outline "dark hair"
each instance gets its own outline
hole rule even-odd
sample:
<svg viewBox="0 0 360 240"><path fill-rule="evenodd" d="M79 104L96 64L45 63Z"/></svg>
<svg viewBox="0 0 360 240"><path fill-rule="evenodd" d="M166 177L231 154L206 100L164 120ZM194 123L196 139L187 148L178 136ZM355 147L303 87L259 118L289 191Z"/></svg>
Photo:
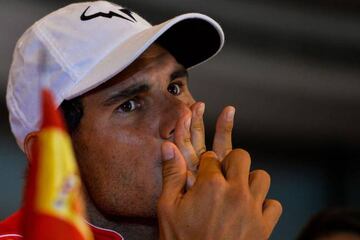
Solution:
<svg viewBox="0 0 360 240"><path fill-rule="evenodd" d="M325 210L313 216L307 224L303 229L297 240L314 240L321 237L341 232L351 233L360 235L360 210L348 209L328 209L330 210Z"/></svg>
<svg viewBox="0 0 360 240"><path fill-rule="evenodd" d="M69 100L64 100L59 107L63 113L64 118L70 134L74 133L77 130L83 115L83 105L80 97L79 97Z"/></svg>

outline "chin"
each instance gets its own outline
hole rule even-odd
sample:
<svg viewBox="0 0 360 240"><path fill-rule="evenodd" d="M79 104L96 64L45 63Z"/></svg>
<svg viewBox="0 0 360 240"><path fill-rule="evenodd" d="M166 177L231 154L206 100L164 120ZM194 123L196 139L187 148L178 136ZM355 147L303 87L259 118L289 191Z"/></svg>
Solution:
<svg viewBox="0 0 360 240"><path fill-rule="evenodd" d="M107 216L110 218L114 220L118 220L127 221L125 220L132 221L138 221L138 219L144 219L144 221L148 221L145 219L157 219L157 211L156 206L145 209L131 209L136 211L116 211L109 215Z"/></svg>
<svg viewBox="0 0 360 240"><path fill-rule="evenodd" d="M117 216L127 217L132 218L157 218L157 206L159 195L160 193L155 195L155 194L148 198L144 198L140 197L137 199L133 201L129 201L128 204L126 202L122 202L121 205L121 209L117 209L117 211L113 213Z"/></svg>

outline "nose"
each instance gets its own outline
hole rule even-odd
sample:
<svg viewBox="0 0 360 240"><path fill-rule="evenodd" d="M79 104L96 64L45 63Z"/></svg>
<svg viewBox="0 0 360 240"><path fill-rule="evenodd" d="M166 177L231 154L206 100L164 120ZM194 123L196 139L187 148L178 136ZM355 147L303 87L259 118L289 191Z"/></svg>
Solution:
<svg viewBox="0 0 360 240"><path fill-rule="evenodd" d="M166 100L166 105L162 110L162 117L161 117L159 125L160 137L165 140L173 141L174 139L174 135L176 124L180 117L187 115L191 115L191 111L190 107L192 103L187 103L177 99L172 99L174 100Z"/></svg>

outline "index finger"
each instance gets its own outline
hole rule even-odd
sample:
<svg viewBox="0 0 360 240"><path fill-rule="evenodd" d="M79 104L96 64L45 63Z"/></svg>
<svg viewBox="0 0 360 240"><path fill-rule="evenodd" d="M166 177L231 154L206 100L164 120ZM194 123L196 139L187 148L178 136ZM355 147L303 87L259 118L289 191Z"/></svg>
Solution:
<svg viewBox="0 0 360 240"><path fill-rule="evenodd" d="M204 152L206 151L205 138L205 132L204 127L203 116L205 109L205 104L201 102L198 102L191 106L192 113L191 130L191 141L197 156L199 156Z"/></svg>
<svg viewBox="0 0 360 240"><path fill-rule="evenodd" d="M214 136L213 145L213 149L217 154L219 156L220 162L232 149L232 133L234 117L235 112L235 108L231 106L227 106L222 112L218 118L216 124L216 131Z"/></svg>
<svg viewBox="0 0 360 240"><path fill-rule="evenodd" d="M221 169L221 164L217 157L216 153L212 151L208 151L208 152L203 153L200 158L200 162L198 174L198 179L196 180L206 180L209 178L211 178L216 175L221 176L223 179L223 175Z"/></svg>
<svg viewBox="0 0 360 240"><path fill-rule="evenodd" d="M239 184L243 186L248 186L249 182L249 174L250 170L251 160L250 156L248 152L242 149L235 149L230 152L225 158L222 163L222 165L225 177L226 178L228 182L232 182L236 184Z"/></svg>

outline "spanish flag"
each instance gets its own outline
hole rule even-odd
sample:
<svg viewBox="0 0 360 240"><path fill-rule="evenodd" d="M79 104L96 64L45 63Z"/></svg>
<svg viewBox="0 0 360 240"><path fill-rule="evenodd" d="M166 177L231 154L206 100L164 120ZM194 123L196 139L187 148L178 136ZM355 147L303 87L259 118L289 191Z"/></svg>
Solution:
<svg viewBox="0 0 360 240"><path fill-rule="evenodd" d="M65 129L63 120L61 115L56 108L52 98L51 92L47 90L43 90L42 95L42 121L41 128L37 135L37 140L33 147L29 170L25 189L24 200L24 217L22 221L23 234L25 240L92 240L93 238L91 231L84 219L85 211L81 189L81 182L78 170L72 149L70 137Z"/></svg>

